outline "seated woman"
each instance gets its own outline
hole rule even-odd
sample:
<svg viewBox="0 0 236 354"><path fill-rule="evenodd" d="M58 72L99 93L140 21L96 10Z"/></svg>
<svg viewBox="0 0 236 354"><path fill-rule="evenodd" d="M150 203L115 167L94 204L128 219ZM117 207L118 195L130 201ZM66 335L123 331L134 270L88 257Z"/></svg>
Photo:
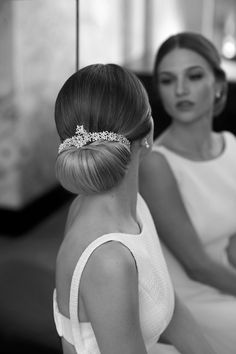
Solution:
<svg viewBox="0 0 236 354"><path fill-rule="evenodd" d="M134 74L114 64L99 64L86 67L73 74L65 83L58 94L55 107L55 120L61 143L56 163L56 174L63 187L76 194L68 215L65 236L58 253L56 267L56 288L54 292L54 312L57 331L62 338L63 353L68 354L162 354L166 353L199 354L213 354L218 352L213 351L201 331L200 327L187 309L176 298L175 305L173 289L152 218L145 202L138 193L138 178L139 162L146 154L152 144L153 124L147 95L141 83Z"/></svg>
<svg viewBox="0 0 236 354"><path fill-rule="evenodd" d="M236 232L236 139L232 133L225 131L217 133L212 130L213 117L221 112L225 104L227 92L227 84L225 74L220 65L220 56L211 42L201 35L196 33L183 32L168 38L161 46L156 55L154 71L154 82L164 108L171 118L171 124L154 143L152 151L142 162L140 170L140 190L151 211L159 236L162 241L168 267L177 293L186 304L204 329L216 349L223 345L222 354L232 354L236 352L236 244L235 236Z"/></svg>

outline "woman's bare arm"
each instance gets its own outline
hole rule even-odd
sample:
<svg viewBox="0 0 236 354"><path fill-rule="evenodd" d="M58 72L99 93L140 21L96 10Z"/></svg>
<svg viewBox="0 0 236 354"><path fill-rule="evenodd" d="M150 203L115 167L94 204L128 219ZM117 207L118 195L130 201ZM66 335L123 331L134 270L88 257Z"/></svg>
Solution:
<svg viewBox="0 0 236 354"><path fill-rule="evenodd" d="M147 203L152 214L159 235L162 240L184 267L191 278L198 281L214 287L225 293L236 295L236 274L210 258L205 251L199 238L191 222L180 195L176 181L170 168L165 158L160 153L152 152L144 159L141 165L140 172L140 191Z"/></svg>
<svg viewBox="0 0 236 354"><path fill-rule="evenodd" d="M170 343L176 347L182 354L198 354L202 353L207 354L214 354L215 352L212 348L205 337L200 327L193 317L188 309L181 302L176 295L175 300L175 307L173 316L167 328L162 335L161 338L164 342Z"/></svg>
<svg viewBox="0 0 236 354"><path fill-rule="evenodd" d="M81 292L82 298L88 318L92 325L101 353L106 354L118 354L122 353L131 354L147 354L144 343L140 327L139 316L139 306L138 277L135 262L129 250L124 246L117 242L109 242L96 249L89 259L82 276L81 281Z"/></svg>

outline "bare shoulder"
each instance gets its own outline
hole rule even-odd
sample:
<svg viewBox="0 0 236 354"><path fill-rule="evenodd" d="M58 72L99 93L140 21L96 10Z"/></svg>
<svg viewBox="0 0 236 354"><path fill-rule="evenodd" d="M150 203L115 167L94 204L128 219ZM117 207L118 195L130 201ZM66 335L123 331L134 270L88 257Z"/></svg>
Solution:
<svg viewBox="0 0 236 354"><path fill-rule="evenodd" d="M172 200L178 198L179 200L179 187L173 172L165 156L161 152L153 150L144 158L140 165L139 176L139 185L140 191L145 200L151 202L156 205L156 200L159 200L159 206L160 204L160 200Z"/></svg>
<svg viewBox="0 0 236 354"><path fill-rule="evenodd" d="M134 259L128 248L120 242L112 241L101 245L93 252L88 261L83 272L80 285L81 297L86 313L88 321L91 322L100 349L102 353L146 353L140 328L139 313L139 301L138 276Z"/></svg>
<svg viewBox="0 0 236 354"><path fill-rule="evenodd" d="M107 312L109 317L118 318L125 309L127 309L126 313L121 317L126 318L133 307L138 308L138 276L134 258L129 250L123 245L121 243L112 241L102 245L97 248L90 257L85 267L81 278L80 289L81 295L88 317L92 323L96 323L99 318Z"/></svg>
<svg viewBox="0 0 236 354"><path fill-rule="evenodd" d="M151 151L142 161L140 165L140 177L143 178L144 176L148 176L150 178L154 178L157 176L164 177L162 178L170 176L169 177L173 176L173 174L170 167L168 162L164 155L160 152L156 151Z"/></svg>
<svg viewBox="0 0 236 354"><path fill-rule="evenodd" d="M92 286L102 286L105 284L121 283L128 282L132 277L136 277L136 268L135 261L130 251L126 246L119 242L115 241L109 241L97 247L90 257L86 265L84 273L84 278L86 278L86 282Z"/></svg>
<svg viewBox="0 0 236 354"><path fill-rule="evenodd" d="M138 279L137 274L135 261L129 249L120 242L110 241L99 246L93 251L85 265L81 278L80 291L83 298L90 303L94 301L94 295L100 293L100 296L105 299L107 295L116 291L118 295L122 289L128 289L132 282L133 288L137 288ZM97 239L93 232L87 232L81 229L76 231L83 234L78 236L75 232L66 239L59 252L57 257L56 276L56 281L58 292L66 297L64 303L68 303L67 295L69 295L72 276L78 261L86 248L92 242Z"/></svg>
<svg viewBox="0 0 236 354"><path fill-rule="evenodd" d="M146 156L141 163L141 170L145 170L146 168L149 172L150 167L152 171L153 171L161 173L170 173L171 169L170 171L169 165L166 159L163 155L162 153L157 150L153 149L150 153L146 155ZM168 128L154 141L153 145L154 149L156 147L162 146L167 147L169 146L169 141L171 140L170 136L170 132Z"/></svg>

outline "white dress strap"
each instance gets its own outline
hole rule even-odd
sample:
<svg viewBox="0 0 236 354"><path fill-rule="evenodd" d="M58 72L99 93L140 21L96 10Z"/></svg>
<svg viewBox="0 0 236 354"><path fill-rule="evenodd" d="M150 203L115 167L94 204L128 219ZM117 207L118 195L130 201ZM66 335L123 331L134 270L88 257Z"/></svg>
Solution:
<svg viewBox="0 0 236 354"><path fill-rule="evenodd" d="M71 326L70 319L65 316L61 314L58 308L57 299L56 289L54 289L53 296L53 308L54 320L58 334L61 337L65 338L67 342L68 342L73 345L74 344L73 339Z"/></svg>
<svg viewBox="0 0 236 354"><path fill-rule="evenodd" d="M181 156L162 145L158 145L154 144L151 151L160 153L165 156L170 156L172 154L176 155L178 158L178 156L181 157Z"/></svg>
<svg viewBox="0 0 236 354"><path fill-rule="evenodd" d="M77 263L73 273L70 291L70 301L69 305L70 317L72 328L72 332L74 345L77 353L84 354L88 354L82 340L80 325L78 317L78 300L79 286L82 273L85 266L90 256L96 248L104 243L111 241L118 241L123 243L122 239L121 234L117 234L113 233L115 234L110 234L104 235L100 237L91 243L87 247L82 254Z"/></svg>

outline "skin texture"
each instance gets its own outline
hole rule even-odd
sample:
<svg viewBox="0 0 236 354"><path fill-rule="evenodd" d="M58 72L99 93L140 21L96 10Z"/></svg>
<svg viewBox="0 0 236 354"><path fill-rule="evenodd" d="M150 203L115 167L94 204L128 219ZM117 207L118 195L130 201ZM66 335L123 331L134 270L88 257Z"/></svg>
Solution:
<svg viewBox="0 0 236 354"><path fill-rule="evenodd" d="M162 145L191 160L204 161L212 159L220 155L224 148L224 142L221 135L212 131L213 108L214 98L220 87L207 61L197 53L187 49L175 49L166 55L161 61L158 72L158 88L161 99L166 110L172 116L172 124L159 138L155 143ZM140 191L149 206L157 228L159 236L184 267L191 278L214 287L225 293L236 295L236 274L217 262L209 258L191 222L182 200L175 178L165 158L157 152L152 152L142 163L140 170ZM228 249L232 251L231 262L235 263L235 248L230 245Z"/></svg>

